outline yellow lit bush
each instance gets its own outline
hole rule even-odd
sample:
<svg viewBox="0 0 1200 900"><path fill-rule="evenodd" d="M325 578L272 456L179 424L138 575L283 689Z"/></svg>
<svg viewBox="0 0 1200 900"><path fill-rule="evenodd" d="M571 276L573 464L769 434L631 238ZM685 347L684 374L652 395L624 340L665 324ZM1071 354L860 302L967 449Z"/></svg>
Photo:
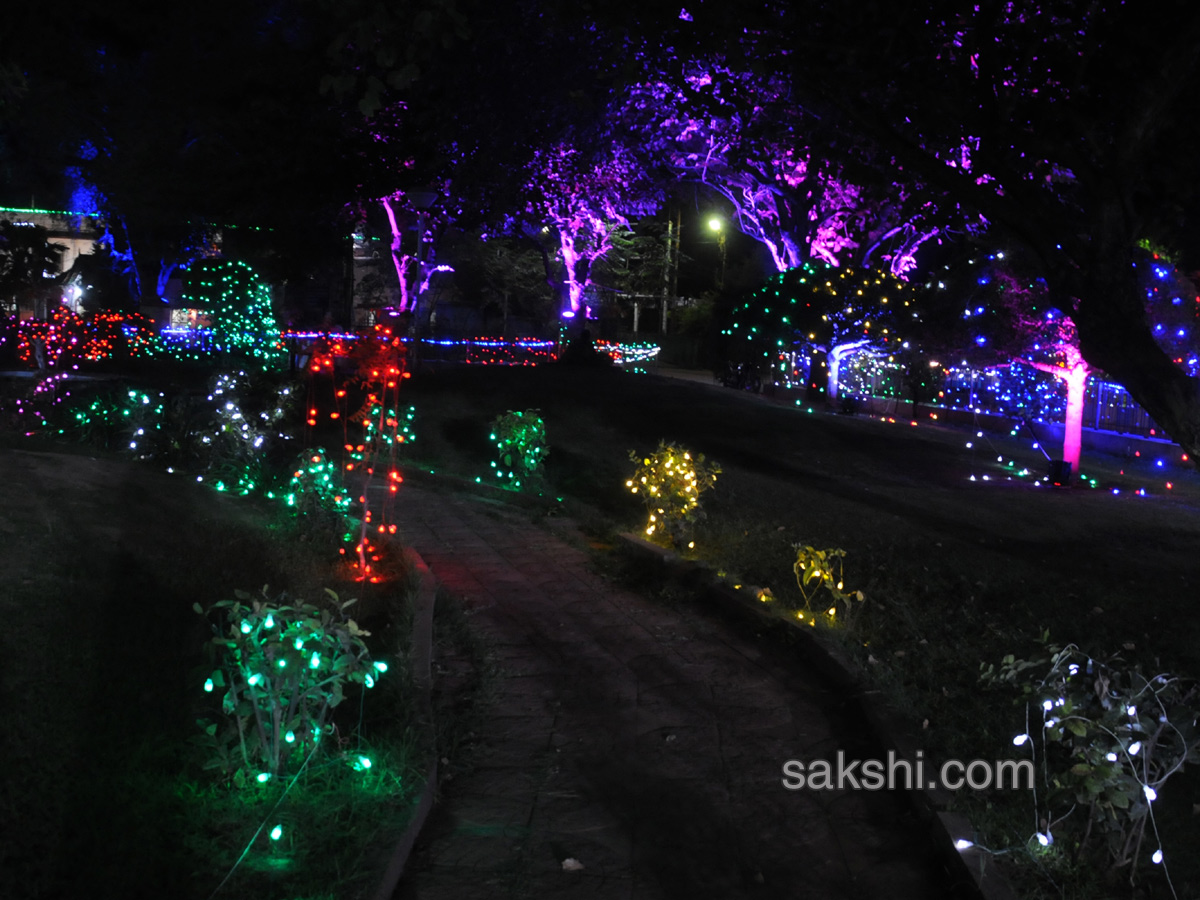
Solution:
<svg viewBox="0 0 1200 900"><path fill-rule="evenodd" d="M799 589L804 600L804 608L798 612L798 618L815 625L816 616L823 613L829 623L833 622L838 614L838 606L842 607L844 617L848 619L864 599L862 591L844 591L843 561L847 551L837 548L819 550L814 547L798 544L794 546L798 554L793 569Z"/></svg>
<svg viewBox="0 0 1200 900"><path fill-rule="evenodd" d="M700 500L702 494L713 487L721 468L715 463L706 463L703 455L696 455L673 443L661 441L654 453L646 458L631 450L630 458L638 467L632 477L626 481L626 486L632 493L640 495L647 508L648 520L644 532L647 537L678 546L684 544L691 548L689 533L694 524L702 515Z"/></svg>

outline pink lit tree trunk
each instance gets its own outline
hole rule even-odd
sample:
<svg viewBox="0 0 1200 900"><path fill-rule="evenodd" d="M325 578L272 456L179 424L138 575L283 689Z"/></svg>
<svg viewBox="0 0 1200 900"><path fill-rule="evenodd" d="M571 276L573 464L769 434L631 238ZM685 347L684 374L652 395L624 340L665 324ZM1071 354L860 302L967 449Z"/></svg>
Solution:
<svg viewBox="0 0 1200 900"><path fill-rule="evenodd" d="M1066 365L1054 365L1049 363L1020 360L1038 371L1050 374L1066 383L1067 389L1067 401L1065 411L1062 459L1071 464L1071 472L1078 475L1081 458L1083 409L1085 400L1087 383L1093 370L1083 359L1076 344L1062 348L1067 359Z"/></svg>
<svg viewBox="0 0 1200 900"><path fill-rule="evenodd" d="M398 222L396 212L392 205L393 198L385 197L380 200L387 216L392 238L390 246L390 253L397 275L400 293L399 311L403 313L411 311L412 305L409 295L409 267L413 257L403 252L402 230Z"/></svg>

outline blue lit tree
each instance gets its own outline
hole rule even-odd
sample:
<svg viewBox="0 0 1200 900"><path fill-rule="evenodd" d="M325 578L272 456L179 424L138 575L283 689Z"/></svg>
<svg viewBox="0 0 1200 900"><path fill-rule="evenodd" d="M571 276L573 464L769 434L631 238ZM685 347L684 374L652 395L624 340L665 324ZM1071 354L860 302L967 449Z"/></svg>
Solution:
<svg viewBox="0 0 1200 900"><path fill-rule="evenodd" d="M1026 253L997 251L967 262L950 277L949 296L959 299L960 315L951 339L943 331L941 341L956 345L956 354L974 369L1005 369L1009 374L1000 389L1014 407L1033 410L1047 398L1035 399L1038 388L1029 386L1029 370L1056 378L1064 428L1062 456L1077 473L1081 458L1083 409L1089 377L1103 373L1085 359L1071 304L1055 299L1046 280L1038 276L1036 262ZM1196 372L1197 321L1200 305L1195 286L1170 263L1149 253L1134 254L1137 281L1144 296L1145 315L1158 344L1170 354L1177 367Z"/></svg>

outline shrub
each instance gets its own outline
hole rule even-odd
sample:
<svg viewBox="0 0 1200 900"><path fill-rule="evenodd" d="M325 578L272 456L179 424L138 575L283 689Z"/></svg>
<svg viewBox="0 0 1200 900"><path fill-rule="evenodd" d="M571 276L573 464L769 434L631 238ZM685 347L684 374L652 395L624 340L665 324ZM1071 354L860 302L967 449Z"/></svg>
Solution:
<svg viewBox="0 0 1200 900"><path fill-rule="evenodd" d="M645 458L631 450L629 459L638 466L632 477L626 481L626 486L633 494L640 494L648 512L648 520L644 532L649 537L661 536L669 543L679 545L689 536L694 525L703 515L700 504L701 495L714 486L721 469L716 463L706 463L704 455L695 455L675 444L661 441L654 453Z"/></svg>
<svg viewBox="0 0 1200 900"><path fill-rule="evenodd" d="M382 662L372 662L362 638L369 635L344 614L356 600L340 601L335 593L328 591L333 606L325 609L301 600L289 602L285 594L271 600L264 591L261 600L239 591L235 599L218 602L210 609L223 620L213 626L212 646L219 651L219 660L204 686L206 692L221 692L220 716L199 721L204 733L197 741L209 752L205 767L220 770L242 784L251 773L261 782L299 770L318 748L318 744L334 731L328 713L344 700L347 683L359 683L370 689L387 666ZM196 612L205 614L197 603Z"/></svg>
<svg viewBox="0 0 1200 900"><path fill-rule="evenodd" d="M1132 881L1139 865L1164 863L1153 806L1165 782L1188 762L1200 762L1200 733L1196 725L1200 710L1200 687L1193 681L1162 673L1149 677L1117 656L1101 662L1072 645L1061 648L1050 643L1048 632L1041 637L1042 652L1027 661L1008 654L998 667L981 664L981 680L987 685L1011 685L1020 688L1027 730L1014 737L1013 744L1033 753L1048 791L1036 799L1039 831L1036 837L1041 846L1072 846L1075 857L1107 856L1112 868L1130 867ZM1054 841L1057 830L1072 836L1073 841ZM1148 825L1154 838L1145 848ZM1040 717L1041 729L1028 729Z"/></svg>
<svg viewBox="0 0 1200 900"><path fill-rule="evenodd" d="M542 464L549 453L544 423L537 410L515 411L511 410L493 420L490 438L496 442L497 458L491 465L502 485L517 488L527 486L542 475Z"/></svg>
<svg viewBox="0 0 1200 900"><path fill-rule="evenodd" d="M839 605L847 622L851 617L855 609L855 602L860 603L864 600L862 591L844 591L844 561L846 550L834 548L819 551L815 547L796 544L797 558L792 568L804 602L804 611L812 615L814 602L820 601L820 610L831 620L835 617Z"/></svg>

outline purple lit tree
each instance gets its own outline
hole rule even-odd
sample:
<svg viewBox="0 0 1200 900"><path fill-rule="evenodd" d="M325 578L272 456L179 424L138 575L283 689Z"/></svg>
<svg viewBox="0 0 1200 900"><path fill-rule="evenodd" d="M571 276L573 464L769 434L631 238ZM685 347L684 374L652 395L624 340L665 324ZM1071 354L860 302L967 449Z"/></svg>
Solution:
<svg viewBox="0 0 1200 900"><path fill-rule="evenodd" d="M628 151L614 143L603 157L592 157L572 145L560 142L545 150L536 150L527 168L528 176L523 192L523 208L512 220L512 228L534 243L543 255L548 283L560 296L560 315L568 319L587 314L585 298L592 283L592 266L613 249L619 232L629 231L628 215L651 213L658 203L658 191Z"/></svg>
<svg viewBox="0 0 1200 900"><path fill-rule="evenodd" d="M399 296L396 312L416 314L421 306L421 301L428 291L433 275L453 271L453 266L436 262L436 253L440 236L449 222L443 211L431 209L437 195L432 191L398 191L382 198L379 202L386 216L391 237L390 254L397 277ZM410 230L415 234L411 240L405 240L405 234ZM435 310L431 307L425 310L431 316Z"/></svg>
<svg viewBox="0 0 1200 900"><path fill-rule="evenodd" d="M657 74L628 87L614 114L642 145L644 151L674 179L705 185L730 203L736 227L765 246L779 272L813 261L832 265L883 263L893 275L903 275L915 267L915 250L941 230L932 221L935 211L931 201L918 199L906 184L884 184L860 166L857 174L845 157L833 157L820 149L821 123L795 102L783 61L784 51L771 51L766 41L746 36L723 50L689 55L678 53L660 54Z"/></svg>

